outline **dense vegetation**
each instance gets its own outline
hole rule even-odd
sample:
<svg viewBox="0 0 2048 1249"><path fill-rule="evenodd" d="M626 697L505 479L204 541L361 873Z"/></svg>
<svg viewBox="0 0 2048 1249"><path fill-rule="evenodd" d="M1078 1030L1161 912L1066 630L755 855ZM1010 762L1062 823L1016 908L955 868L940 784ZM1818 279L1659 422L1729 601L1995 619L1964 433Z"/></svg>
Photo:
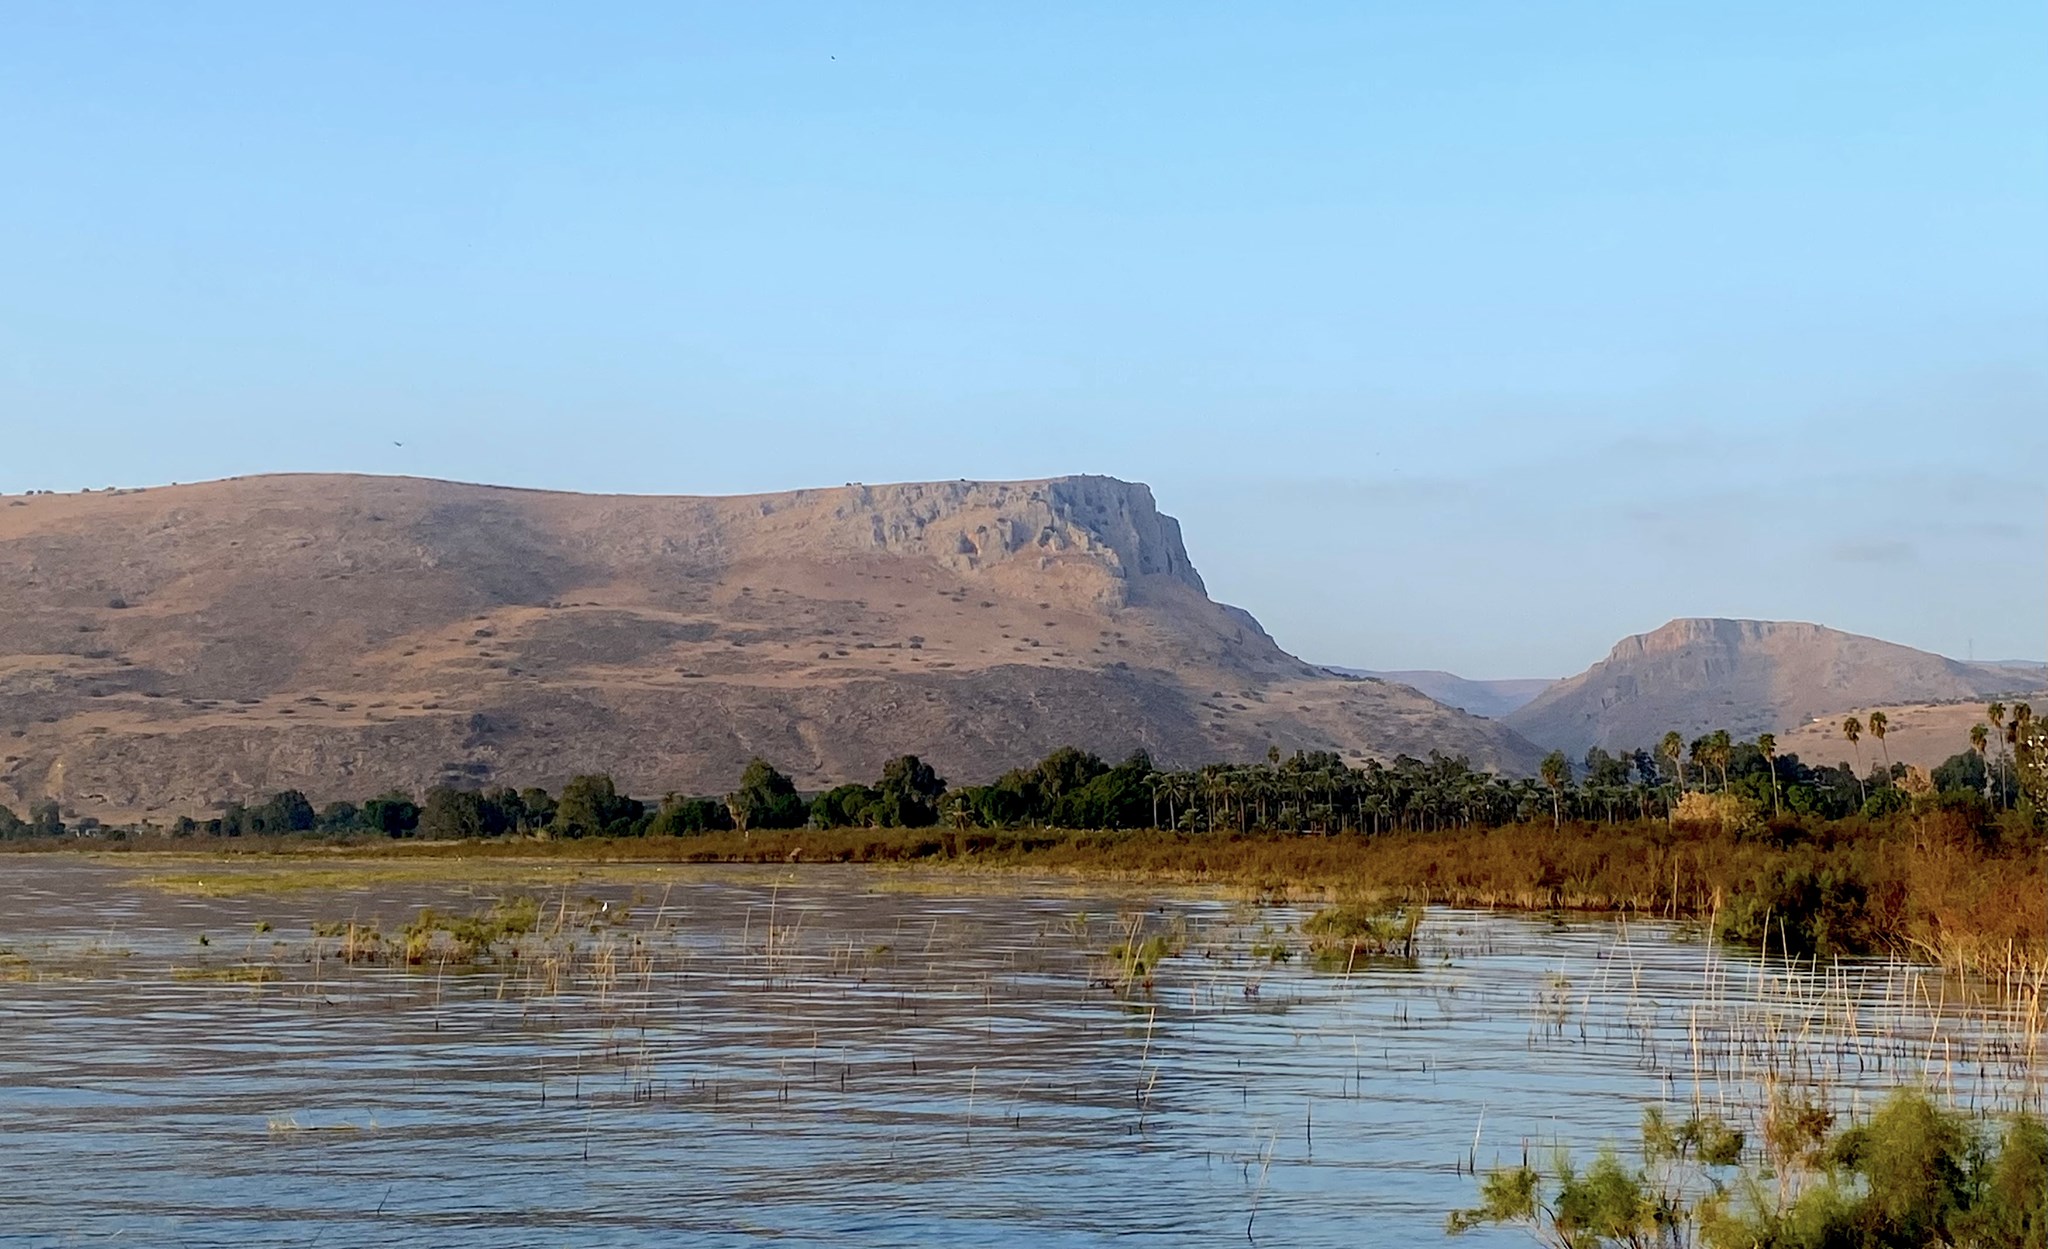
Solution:
<svg viewBox="0 0 2048 1249"><path fill-rule="evenodd" d="M1844 765L1812 766L1777 752L1772 734L1741 742L1720 730L1686 743L1674 732L1651 748L1615 754L1595 747L1577 762L1553 752L1533 779L1476 771L1464 757L1400 758L1352 767L1330 752L1269 753L1265 762L1162 771L1142 753L1116 764L1069 747L987 784L951 787L916 755L891 760L873 784L846 784L806 798L771 762L755 759L726 796L669 795L654 804L623 795L609 775L576 776L557 796L540 789L435 787L422 798L399 792L316 808L301 792L283 791L254 806L232 803L205 821L183 816L168 830L172 835L367 834L447 840L522 835L563 837L673 835L812 827L1162 829L1196 833L1271 831L1380 833L1502 827L1530 823L1714 822L1737 832L1783 836L1787 827L1887 816L1929 801L1994 813L2048 807L2048 728L2024 705L1993 704L1963 750L1929 773L1884 758L1884 714L1844 720L1844 736L1860 754L1866 731L1876 746L1867 774ZM33 806L26 821L0 806L0 838L100 832L96 820L68 826L56 802Z"/></svg>
<svg viewBox="0 0 2048 1249"><path fill-rule="evenodd" d="M872 784L848 784L806 797L786 774L757 758L728 795L633 799L605 775L576 776L554 795L543 789L437 787L420 798L399 792L317 808L297 790L162 828L68 827L55 803L39 803L25 820L0 807L0 838L48 838L89 833L136 841L203 838L375 840L586 845L595 853L684 859L864 861L967 857L983 865L1119 874L1299 891L1397 893L1410 900L1542 908L1604 909L1711 919L1727 939L1806 956L1888 949L1985 966L2043 962L2044 732L2025 705L1992 708L2000 733L1981 726L1967 749L1929 773L1884 758L1882 715L1868 718L1880 758L1863 775L1778 754L1771 736L1736 742L1724 731L1618 755L1595 749L1576 764L1553 754L1537 778L1503 778L1440 755L1352 767L1322 752L1179 771L1158 769L1142 754L1114 764L1069 747L985 785L952 787L915 755L891 760ZM1856 746L1867 726L1851 719L1844 733Z"/></svg>

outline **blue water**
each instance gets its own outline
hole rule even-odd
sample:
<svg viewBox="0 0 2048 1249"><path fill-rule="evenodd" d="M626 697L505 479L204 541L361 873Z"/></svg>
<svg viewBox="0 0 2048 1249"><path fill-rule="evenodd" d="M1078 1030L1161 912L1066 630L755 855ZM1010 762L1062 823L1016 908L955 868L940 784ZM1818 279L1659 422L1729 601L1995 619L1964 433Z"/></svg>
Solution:
<svg viewBox="0 0 2048 1249"><path fill-rule="evenodd" d="M1250 957L1261 929L1287 930L1303 913L1211 899L874 874L854 869L609 869L602 879L509 885L408 885L207 899L159 892L119 861L11 855L0 929L0 1243L188 1245L964 1245L1239 1244L1402 1245L1442 1241L1446 1212L1475 1198L1469 1166L1521 1161L1527 1149L1632 1140L1644 1105L1715 1107L1741 1120L1768 1069L1851 1108L1903 1077L1983 1112L2041 1100L2041 1061L2017 1023L1965 984L1885 962L1800 970L1728 952L1672 926L1431 911L1415 961L1379 961L1346 975ZM501 893L531 893L576 922L550 949L576 944L568 968L344 965L312 923L377 916L389 934L422 906L473 912ZM1107 986L1104 954L1130 923L1186 936L1148 990ZM251 984L177 978L246 961L274 967L281 979ZM1519 1232L1487 1229L1461 1238L1470 1245L1526 1244Z"/></svg>

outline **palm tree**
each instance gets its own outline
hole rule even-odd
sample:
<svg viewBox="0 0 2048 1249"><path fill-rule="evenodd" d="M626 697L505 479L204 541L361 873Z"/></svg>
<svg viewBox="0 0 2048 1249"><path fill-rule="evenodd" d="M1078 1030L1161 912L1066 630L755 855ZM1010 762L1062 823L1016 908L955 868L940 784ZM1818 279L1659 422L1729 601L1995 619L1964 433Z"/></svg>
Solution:
<svg viewBox="0 0 2048 1249"><path fill-rule="evenodd" d="M1730 733L1724 729L1718 729L1708 736L1708 757L1721 775L1721 788L1724 793L1728 790L1728 768L1732 759L1733 745Z"/></svg>
<svg viewBox="0 0 2048 1249"><path fill-rule="evenodd" d="M1571 781L1571 764L1562 751L1555 750L1542 760L1540 770L1542 780L1552 791L1554 830L1561 829L1561 801L1564 788Z"/></svg>
<svg viewBox="0 0 2048 1249"><path fill-rule="evenodd" d="M1867 802L1867 796L1861 771L1860 756L1860 741L1863 727L1861 722L1855 715L1845 718L1842 724L1842 733L1856 751L1856 767L1860 799Z"/></svg>
<svg viewBox="0 0 2048 1249"><path fill-rule="evenodd" d="M1990 734L1999 753L1994 763L1998 768L1999 773L2003 773L2006 704L1995 700L1987 706L1986 712Z"/></svg>
<svg viewBox="0 0 2048 1249"><path fill-rule="evenodd" d="M1978 755L1985 777L1985 797L1996 806L1995 790L1987 758L1989 735L1986 727L1983 723L1972 724L1969 733L1969 739L1972 751Z"/></svg>
<svg viewBox="0 0 2048 1249"><path fill-rule="evenodd" d="M1877 741L1883 751L1888 775L1891 767L1888 750L1884 743L1888 726L1888 719L1885 713L1880 710L1871 712L1868 717L1868 727L1871 734Z"/></svg>
<svg viewBox="0 0 2048 1249"><path fill-rule="evenodd" d="M1666 733L1660 742L1659 753L1671 762L1676 772L1681 793L1685 790L1684 759L1684 741L1680 734L1674 730Z"/></svg>
<svg viewBox="0 0 2048 1249"><path fill-rule="evenodd" d="M1778 779L1775 767L1775 738L1773 733L1766 732L1760 734L1756 740L1757 747L1765 759L1770 774L1773 802L1773 811L1774 819L1779 813L1779 792Z"/></svg>

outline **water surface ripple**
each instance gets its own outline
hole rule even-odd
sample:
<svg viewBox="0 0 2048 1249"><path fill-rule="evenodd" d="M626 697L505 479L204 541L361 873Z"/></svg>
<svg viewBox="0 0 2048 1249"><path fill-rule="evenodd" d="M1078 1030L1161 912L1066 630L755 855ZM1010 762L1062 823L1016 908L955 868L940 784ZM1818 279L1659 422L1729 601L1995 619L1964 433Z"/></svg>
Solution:
<svg viewBox="0 0 2048 1249"><path fill-rule="evenodd" d="M1887 962L1798 967L1718 948L1670 925L1431 911L1416 960L1376 960L1345 973L1251 956L1303 914L1203 898L871 874L853 869L611 869L594 881L394 885L207 898L144 889L120 863L14 855L0 917L0 1244L576 1246L637 1244L1050 1245L1244 1243L1309 1246L1432 1243L1477 1187L1467 1168L1520 1160L1530 1146L1631 1140L1645 1104L1704 1105L1744 1118L1763 1079L1810 1084L1848 1108L1903 1078L1984 1113L2041 1103L2041 1059L2018 1020L1968 984ZM478 967L345 964L313 924L376 917L389 935L424 905L468 914L511 892L540 897L546 923L572 920L573 955ZM1132 926L1186 936L1148 990L1111 985L1107 952ZM274 968L279 980L246 983L203 978L246 963ZM1518 1233L1481 1230L1472 1245L1523 1244Z"/></svg>

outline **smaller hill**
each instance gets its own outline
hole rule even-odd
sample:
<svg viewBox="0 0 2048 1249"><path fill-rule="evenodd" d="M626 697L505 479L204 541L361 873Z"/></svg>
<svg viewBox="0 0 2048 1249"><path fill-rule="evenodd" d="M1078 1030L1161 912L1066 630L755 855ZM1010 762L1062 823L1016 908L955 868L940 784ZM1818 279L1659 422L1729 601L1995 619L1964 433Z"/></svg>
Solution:
<svg viewBox="0 0 2048 1249"><path fill-rule="evenodd" d="M1866 768L1873 762L1888 759L1930 770L1969 748L1970 726L1985 722L1985 701L1958 703L1875 706L1819 716L1800 726L1788 726L1777 734L1780 753L1796 754L1809 765L1845 763ZM1865 720L1874 710L1883 712L1889 724L1882 745L1867 734L1853 747L1839 731L1843 718L1852 713Z"/></svg>
<svg viewBox="0 0 2048 1249"><path fill-rule="evenodd" d="M1741 736L1794 730L1822 716L1917 704L1969 703L2037 690L2045 683L2041 673L2024 667L1969 663L1812 623L1695 618L1674 620L1652 632L1628 637L1588 671L1554 685L1503 720L1537 745L1577 755L1596 745L1612 751L1650 745L1671 729L1689 737L1721 727Z"/></svg>
<svg viewBox="0 0 2048 1249"><path fill-rule="evenodd" d="M1442 670L1396 670L1382 671L1342 668L1328 669L1343 675L1371 678L1406 686L1444 705L1486 718L1498 719L1525 705L1556 682L1551 678L1472 680Z"/></svg>

